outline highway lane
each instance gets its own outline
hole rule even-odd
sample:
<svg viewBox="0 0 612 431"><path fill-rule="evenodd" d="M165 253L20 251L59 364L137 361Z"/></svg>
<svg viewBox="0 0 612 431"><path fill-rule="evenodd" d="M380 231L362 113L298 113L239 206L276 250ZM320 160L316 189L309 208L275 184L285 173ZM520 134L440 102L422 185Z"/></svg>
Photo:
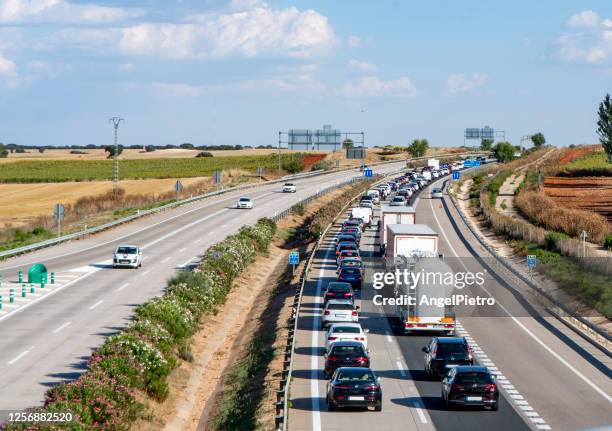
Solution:
<svg viewBox="0 0 612 431"><path fill-rule="evenodd" d="M487 280L484 291L478 293L495 298L498 305L491 314L497 317L459 316L465 331L486 354L487 360L493 363L508 383L515 408L528 415L536 428L572 430L612 426L612 387L609 358L590 354L593 350L585 347L582 339L569 330L562 331L554 318L536 304L532 307L524 303L521 297L507 287L517 285L505 274L493 274ZM473 249L468 248L461 235L469 237L467 230L457 231L451 220L457 221L457 227L461 227L459 217L449 203L446 207L437 200L429 199L426 190L417 207L417 223L426 223L440 234L440 249L448 259L450 265L457 271L480 271L484 266L474 258ZM483 250L476 250L484 256Z"/></svg>
<svg viewBox="0 0 612 431"><path fill-rule="evenodd" d="M243 225L285 209L301 199L329 185L346 180L349 174L343 172L294 181L298 187L298 194L278 194L280 185L268 185L246 191L233 192L153 216L85 240L65 244L3 262L0 268L7 280L15 280L17 270L37 261L42 261L59 274L65 271L82 270L84 277L16 314L0 322L0 378L3 382L3 388L0 392L0 410L21 409L41 403L45 389L61 381L73 379L84 370L86 360L92 349L101 344L106 336L114 332L127 323L133 311L133 307L162 292L167 279L183 264ZM117 243L134 243L145 247L143 268L137 270L109 268L111 254ZM230 208L239 195L254 197L255 206L254 210L238 210ZM387 165L378 171L397 169L398 165Z"/></svg>
<svg viewBox="0 0 612 431"><path fill-rule="evenodd" d="M335 280L335 268L332 242L326 242L317 255L311 277L305 288L296 337L296 351L293 377L291 381L291 409L289 413L289 430L342 430L348 428L352 430L396 430L400 429L415 430L435 429L444 430L463 430L467 429L486 430L495 429L512 431L529 429L519 414L513 409L505 398L501 396L499 412L469 410L461 411L445 411L440 400L440 382L425 380L421 348L427 344L429 336L405 337L396 330L393 319L386 319L392 312L374 304L371 298L381 292L373 290L372 283L372 272L382 270L382 261L376 255L377 233L373 228L364 233L360 249L366 268L365 284L358 304L362 307L360 321L363 327L369 329L368 346L371 351L371 367L381 378L383 389L383 413L352 411L328 412L324 400L327 385L322 377L324 333L318 329L321 312L320 292L329 281Z"/></svg>

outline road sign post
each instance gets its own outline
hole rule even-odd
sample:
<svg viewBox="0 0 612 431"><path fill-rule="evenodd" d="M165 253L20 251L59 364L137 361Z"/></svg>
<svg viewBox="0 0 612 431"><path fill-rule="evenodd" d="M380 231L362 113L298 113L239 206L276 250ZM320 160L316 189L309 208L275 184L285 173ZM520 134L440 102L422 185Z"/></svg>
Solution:
<svg viewBox="0 0 612 431"><path fill-rule="evenodd" d="M455 180L459 180L461 176L461 172L459 171L453 171L452 174L452 179Z"/></svg>
<svg viewBox="0 0 612 431"><path fill-rule="evenodd" d="M373 174L372 169L368 168L367 168L362 172L364 172L364 176L369 178L373 176Z"/></svg>
<svg viewBox="0 0 612 431"><path fill-rule="evenodd" d="M177 180L175 184L174 189L176 193L176 200L178 201L181 193L183 189L183 186L179 179Z"/></svg>
<svg viewBox="0 0 612 431"><path fill-rule="evenodd" d="M61 204L59 203L55 205L54 210L54 214L57 224L57 237L59 238L61 235L61 219L63 218L65 211L65 207Z"/></svg>
<svg viewBox="0 0 612 431"><path fill-rule="evenodd" d="M582 242L582 249L583 247L582 256L585 257L586 257L586 240L588 236L586 231L584 230L583 229L580 235L580 238Z"/></svg>
<svg viewBox="0 0 612 431"><path fill-rule="evenodd" d="M296 251L292 252L290 252L289 257L289 264L292 265L292 273L295 274L295 269L296 267L299 263L299 253Z"/></svg>
<svg viewBox="0 0 612 431"><path fill-rule="evenodd" d="M537 263L537 259L536 255L528 255L527 258L527 263L530 270L530 274L532 278L533 276L533 271L535 268Z"/></svg>

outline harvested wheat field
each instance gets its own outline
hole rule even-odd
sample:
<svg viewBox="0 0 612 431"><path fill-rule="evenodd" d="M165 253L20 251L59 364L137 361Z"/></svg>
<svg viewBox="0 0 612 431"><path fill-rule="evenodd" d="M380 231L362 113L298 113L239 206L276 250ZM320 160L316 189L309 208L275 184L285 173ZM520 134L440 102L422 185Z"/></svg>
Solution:
<svg viewBox="0 0 612 431"><path fill-rule="evenodd" d="M93 181L91 182L74 182L31 184L0 184L0 226L10 223L14 226L24 225L42 215L52 215L53 207L56 203L73 204L80 198L87 196L94 196L101 195L113 189L113 184L109 181ZM150 179L148 180L126 180L120 182L120 187L125 190L126 194L147 194L152 193L157 194L172 191L177 179ZM181 179L182 184L186 187L202 181L212 181L210 177L201 178L189 178Z"/></svg>
<svg viewBox="0 0 612 431"><path fill-rule="evenodd" d="M607 218L608 221L612 221L612 177L546 177L544 183L544 191L546 194L565 206L586 210L598 213Z"/></svg>

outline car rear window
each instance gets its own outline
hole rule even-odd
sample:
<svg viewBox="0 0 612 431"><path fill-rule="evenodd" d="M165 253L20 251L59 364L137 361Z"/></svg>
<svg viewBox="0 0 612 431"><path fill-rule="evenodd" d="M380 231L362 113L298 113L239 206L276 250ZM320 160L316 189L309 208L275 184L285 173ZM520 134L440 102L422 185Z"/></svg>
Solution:
<svg viewBox="0 0 612 431"><path fill-rule="evenodd" d="M481 372L462 372L457 375L456 380L457 383L472 384L480 384L493 383L493 380L489 373Z"/></svg>
<svg viewBox="0 0 612 431"><path fill-rule="evenodd" d="M353 306L350 304L328 304L327 309L334 310L353 310Z"/></svg>
<svg viewBox="0 0 612 431"><path fill-rule="evenodd" d="M133 247L120 247L117 249L117 253L122 254L137 254L137 248Z"/></svg>
<svg viewBox="0 0 612 431"><path fill-rule="evenodd" d="M344 274L360 274L360 270L356 268L347 268L345 267L344 269L343 267L341 272Z"/></svg>
<svg viewBox="0 0 612 431"><path fill-rule="evenodd" d="M344 371L338 373L337 380L343 382L372 382L376 380L373 373L369 371L354 371L348 370Z"/></svg>
<svg viewBox="0 0 612 431"><path fill-rule="evenodd" d="M350 290L350 286L341 284L337 285L331 285L328 287L328 291L333 292L349 292Z"/></svg>
<svg viewBox="0 0 612 431"><path fill-rule="evenodd" d="M465 344L461 343L439 343L436 352L436 356L443 357L447 357L456 356L460 355L463 356L467 355L467 350Z"/></svg>
<svg viewBox="0 0 612 431"><path fill-rule="evenodd" d="M337 346L333 346L331 354L334 355L345 355L349 354L360 355L365 356L365 352L361 346L339 346L335 345Z"/></svg>
<svg viewBox="0 0 612 431"><path fill-rule="evenodd" d="M333 329L333 333L355 333L359 334L360 333L360 329L356 327L334 327Z"/></svg>

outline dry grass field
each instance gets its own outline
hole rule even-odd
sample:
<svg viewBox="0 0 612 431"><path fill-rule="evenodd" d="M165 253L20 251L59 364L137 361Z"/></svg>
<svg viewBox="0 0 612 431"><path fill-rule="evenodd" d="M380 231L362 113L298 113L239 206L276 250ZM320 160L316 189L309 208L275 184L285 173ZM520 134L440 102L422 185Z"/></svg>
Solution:
<svg viewBox="0 0 612 431"><path fill-rule="evenodd" d="M568 207L591 211L606 217L608 221L612 222L612 177L546 177L544 183L544 192L561 204Z"/></svg>

